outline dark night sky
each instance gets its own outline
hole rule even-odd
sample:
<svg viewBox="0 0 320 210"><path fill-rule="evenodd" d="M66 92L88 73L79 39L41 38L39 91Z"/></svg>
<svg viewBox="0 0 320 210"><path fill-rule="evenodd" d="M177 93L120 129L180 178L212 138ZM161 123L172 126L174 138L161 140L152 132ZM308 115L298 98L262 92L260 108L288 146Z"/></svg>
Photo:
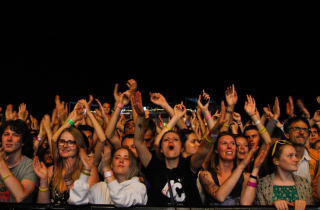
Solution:
<svg viewBox="0 0 320 210"><path fill-rule="evenodd" d="M69 102L88 97L91 94L102 101L113 102L113 88L115 83L119 83L121 92L126 89L126 81L131 78L136 79L145 104L150 103L148 92L160 92L170 101L180 101L188 97L196 97L204 88L217 103L224 99L224 92L229 85L235 84L240 99L235 111L242 112L246 94L252 94L256 99L259 109L268 104L272 105L275 96L279 96L283 117L288 96L292 95L294 99L302 98L312 115L319 106L315 99L318 93L320 33L319 2L261 3L243 2L199 2L195 3L152 1L152 3L107 1L101 2L27 2L17 3L11 2L6 5L2 3L0 11L1 52L0 63L2 84L0 106L4 107L11 102L17 110L19 103L25 102L31 114L39 118L53 110L55 94L59 94L62 100Z"/></svg>

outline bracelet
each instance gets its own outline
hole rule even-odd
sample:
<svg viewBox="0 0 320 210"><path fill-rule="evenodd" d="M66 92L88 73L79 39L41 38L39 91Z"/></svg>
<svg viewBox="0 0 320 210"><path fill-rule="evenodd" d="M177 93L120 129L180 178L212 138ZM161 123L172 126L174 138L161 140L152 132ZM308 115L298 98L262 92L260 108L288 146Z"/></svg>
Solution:
<svg viewBox="0 0 320 210"><path fill-rule="evenodd" d="M37 136L36 139L38 142L41 142L42 138Z"/></svg>
<svg viewBox="0 0 320 210"><path fill-rule="evenodd" d="M87 169L84 169L84 171L88 171L90 174L91 170Z"/></svg>
<svg viewBox="0 0 320 210"><path fill-rule="evenodd" d="M258 131L260 133L258 134L262 134L266 132L266 128L265 127Z"/></svg>
<svg viewBox="0 0 320 210"><path fill-rule="evenodd" d="M69 118L67 122L71 125L69 126L72 126L74 125L74 122L70 119Z"/></svg>
<svg viewBox="0 0 320 210"><path fill-rule="evenodd" d="M256 176L250 175L250 178L256 179L257 181L258 177Z"/></svg>
<svg viewBox="0 0 320 210"><path fill-rule="evenodd" d="M81 172L83 175L90 176L90 173L87 173L83 171Z"/></svg>
<svg viewBox="0 0 320 210"><path fill-rule="evenodd" d="M195 125L190 126L193 128L195 128Z"/></svg>
<svg viewBox="0 0 320 210"><path fill-rule="evenodd" d="M167 125L163 126L168 129L168 131L172 130L169 128L168 127Z"/></svg>
<svg viewBox="0 0 320 210"><path fill-rule="evenodd" d="M218 136L218 134L214 134L210 132L209 131L209 136L210 134L211 138L217 138Z"/></svg>
<svg viewBox="0 0 320 210"><path fill-rule="evenodd" d="M237 125L239 125L239 127L241 127L244 125L242 123Z"/></svg>
<svg viewBox="0 0 320 210"><path fill-rule="evenodd" d="M69 186L75 183L73 181L72 183L68 185L67 183L66 186Z"/></svg>
<svg viewBox="0 0 320 210"><path fill-rule="evenodd" d="M242 125L242 122L236 124L240 125L238 126Z"/></svg>
<svg viewBox="0 0 320 210"><path fill-rule="evenodd" d="M72 178L66 181L66 180L63 181L68 182L72 180Z"/></svg>
<svg viewBox="0 0 320 210"><path fill-rule="evenodd" d="M233 112L227 109L226 108L226 113L232 114Z"/></svg>
<svg viewBox="0 0 320 210"><path fill-rule="evenodd" d="M254 122L256 126L257 125L261 123L261 122L262 121L258 120Z"/></svg>
<svg viewBox="0 0 320 210"><path fill-rule="evenodd" d="M249 117L251 117L256 114L251 114L253 115L249 115Z"/></svg>
<svg viewBox="0 0 320 210"><path fill-rule="evenodd" d="M1 179L3 180L3 181L7 179L8 178L14 174L11 173Z"/></svg>
<svg viewBox="0 0 320 210"><path fill-rule="evenodd" d="M223 124L224 127L228 127L229 129L230 125Z"/></svg>
<svg viewBox="0 0 320 210"><path fill-rule="evenodd" d="M125 108L124 107L124 105L120 103L118 103L117 106L118 107L121 109Z"/></svg>
<svg viewBox="0 0 320 210"><path fill-rule="evenodd" d="M204 138L207 142L212 143L216 142L215 141L211 141L206 137L208 136L204 136Z"/></svg>
<svg viewBox="0 0 320 210"><path fill-rule="evenodd" d="M211 115L209 114L205 116L206 121L207 120L211 118Z"/></svg>
<svg viewBox="0 0 320 210"><path fill-rule="evenodd" d="M39 190L42 192L48 191L49 189L49 187L45 189L43 189L39 187Z"/></svg>
<svg viewBox="0 0 320 210"><path fill-rule="evenodd" d="M248 186L256 188L257 187L257 183L252 182L248 181L247 183L247 187Z"/></svg>
<svg viewBox="0 0 320 210"><path fill-rule="evenodd" d="M104 172L104 178L107 178L113 176L113 171L106 171L108 172Z"/></svg>

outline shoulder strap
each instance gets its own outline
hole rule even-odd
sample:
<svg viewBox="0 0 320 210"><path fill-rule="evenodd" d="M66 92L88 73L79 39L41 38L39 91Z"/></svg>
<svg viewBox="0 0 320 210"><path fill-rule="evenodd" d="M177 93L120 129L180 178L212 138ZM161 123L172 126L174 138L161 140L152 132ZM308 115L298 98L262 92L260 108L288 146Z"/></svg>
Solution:
<svg viewBox="0 0 320 210"><path fill-rule="evenodd" d="M171 184L168 177L168 173L167 172L166 176L169 189L170 197L171 201L171 205L174 206L175 206L175 204L173 198L173 194L171 186Z"/></svg>

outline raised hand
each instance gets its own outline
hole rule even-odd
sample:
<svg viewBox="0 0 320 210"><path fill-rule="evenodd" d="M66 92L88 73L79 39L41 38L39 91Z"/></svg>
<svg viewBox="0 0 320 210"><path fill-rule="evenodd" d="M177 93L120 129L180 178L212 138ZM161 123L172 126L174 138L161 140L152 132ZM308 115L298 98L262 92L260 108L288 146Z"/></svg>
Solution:
<svg viewBox="0 0 320 210"><path fill-rule="evenodd" d="M273 108L273 114L274 112L273 117L276 121L279 117L280 115L280 109L278 97L275 97L275 100Z"/></svg>
<svg viewBox="0 0 320 210"><path fill-rule="evenodd" d="M130 95L133 96L134 96L135 93L137 89L137 82L133 79L131 79L127 81L127 84L126 84L130 91Z"/></svg>
<svg viewBox="0 0 320 210"><path fill-rule="evenodd" d="M289 101L286 105L286 112L289 117L293 117L294 115L294 109L293 100L291 96L290 95L288 99Z"/></svg>
<svg viewBox="0 0 320 210"><path fill-rule="evenodd" d="M304 104L301 99L298 99L297 101L297 105L302 113L303 113L302 116L305 117L310 118L310 114L308 110L306 109Z"/></svg>
<svg viewBox="0 0 320 210"><path fill-rule="evenodd" d="M66 162L65 167L64 180L68 180L72 178L72 175L74 171L74 164L75 164L74 160L70 157L69 156Z"/></svg>
<svg viewBox="0 0 320 210"><path fill-rule="evenodd" d="M111 156L111 150L110 146L104 146L102 156L101 154L102 158L101 161L101 165L105 172L108 168L112 167L111 166L111 161L112 163Z"/></svg>
<svg viewBox="0 0 320 210"><path fill-rule="evenodd" d="M234 84L230 87L228 87L225 93L225 95L228 106L233 107L236 105L238 99L237 92L235 90Z"/></svg>
<svg viewBox="0 0 320 210"><path fill-rule="evenodd" d="M89 95L88 107L89 106L90 108L92 103L94 99L95 98L91 95Z"/></svg>
<svg viewBox="0 0 320 210"><path fill-rule="evenodd" d="M204 105L201 103L201 96L200 94L197 102L198 107L202 110L208 110L209 105L210 101L210 97L203 89L203 93L202 95L204 98L205 99L209 101Z"/></svg>
<svg viewBox="0 0 320 210"><path fill-rule="evenodd" d="M40 179L40 180L45 181L47 181L48 177L48 174L47 169L44 163L39 161L39 159L36 155L33 160L33 167L36 174Z"/></svg>
<svg viewBox="0 0 320 210"><path fill-rule="evenodd" d="M242 122L241 121L241 115L239 113L235 112L233 112L233 119L238 123Z"/></svg>
<svg viewBox="0 0 320 210"><path fill-rule="evenodd" d="M57 109L53 109L52 114L51 120L52 122L52 126L54 126L59 124L58 114Z"/></svg>
<svg viewBox="0 0 320 210"><path fill-rule="evenodd" d="M118 86L119 86L116 82L114 89L114 94L113 92L114 98L116 103L119 102L120 97L122 93L120 92L118 92Z"/></svg>
<svg viewBox="0 0 320 210"><path fill-rule="evenodd" d="M28 111L26 109L26 105L25 103L21 103L19 107L19 110L18 115L19 119L24 120L22 121L26 121L28 115Z"/></svg>
<svg viewBox="0 0 320 210"><path fill-rule="evenodd" d="M99 111L102 118L108 117L107 116L104 110L102 105L98 99L95 99L99 106Z"/></svg>
<svg viewBox="0 0 320 210"><path fill-rule="evenodd" d="M165 98L162 94L158 93L148 93L150 94L150 98L151 102L152 102L157 105L162 106L166 104L167 104L167 102Z"/></svg>
<svg viewBox="0 0 320 210"><path fill-rule="evenodd" d="M254 98L251 97L251 95L247 95L247 101L245 102L245 106L244 108L246 112L249 116L256 114L256 104Z"/></svg>
<svg viewBox="0 0 320 210"><path fill-rule="evenodd" d="M260 168L264 161L267 156L269 149L270 149L270 145L267 145L266 149L261 151L260 153L255 160L254 164L254 168L260 169Z"/></svg>
<svg viewBox="0 0 320 210"><path fill-rule="evenodd" d="M125 106L130 102L131 94L130 96L130 92L128 89L126 92L122 93L119 99L119 103L123 104Z"/></svg>
<svg viewBox="0 0 320 210"><path fill-rule="evenodd" d="M5 113L5 116L7 121L10 120L14 120L15 119L15 115L13 111L13 107L10 103L9 105L7 105Z"/></svg>
<svg viewBox="0 0 320 210"><path fill-rule="evenodd" d="M133 104L134 108L139 116L145 116L145 112L143 108L141 93L138 91L137 91L134 96L133 100Z"/></svg>
<svg viewBox="0 0 320 210"><path fill-rule="evenodd" d="M80 148L79 155L80 159L82 162L85 170L91 171L91 170L93 166L93 158L91 161L87 154L84 148Z"/></svg>
<svg viewBox="0 0 320 210"><path fill-rule="evenodd" d="M254 147L249 151L241 162L240 161L239 167L242 167L240 168L245 169L249 163L250 163L255 152L258 150L259 146L256 146Z"/></svg>
<svg viewBox="0 0 320 210"><path fill-rule="evenodd" d="M314 114L313 119L312 117L313 121L318 122L320 121L320 110L317 110Z"/></svg>
<svg viewBox="0 0 320 210"><path fill-rule="evenodd" d="M175 105L174 110L174 115L179 117L179 119L183 117L187 110L186 109L184 105L183 104L182 102L181 104L179 104Z"/></svg>

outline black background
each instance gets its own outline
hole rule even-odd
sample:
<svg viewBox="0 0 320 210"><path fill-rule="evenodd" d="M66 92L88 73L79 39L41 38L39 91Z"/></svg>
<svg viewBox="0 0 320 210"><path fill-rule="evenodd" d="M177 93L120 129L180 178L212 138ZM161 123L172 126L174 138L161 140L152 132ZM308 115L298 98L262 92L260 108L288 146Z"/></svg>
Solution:
<svg viewBox="0 0 320 210"><path fill-rule="evenodd" d="M138 89L142 92L144 104L150 103L149 92L160 92L172 103L184 101L186 97L197 97L204 88L217 103L224 99L224 92L228 86L235 84L239 99L236 110L245 116L243 110L246 94L250 94L255 98L260 112L264 106L273 104L275 95L279 97L281 108L281 118L285 118L285 105L290 94L295 101L299 98L303 100L312 115L320 107L315 98L319 95L319 54L320 39L319 2L293 1L289 2L234 2L228 1L176 2L154 1L150 2L130 1L79 2L54 1L31 2L19 2L1 3L0 9L1 55L0 59L1 75L1 96L0 105L4 109L10 102L17 111L19 103L27 103L27 108L31 114L38 118L51 113L55 105L54 100L56 94L60 95L62 100L68 102L84 98L88 99L90 94L101 101L114 102L113 91L115 83L119 83L119 91L126 91L126 80L133 78L138 82Z"/></svg>

